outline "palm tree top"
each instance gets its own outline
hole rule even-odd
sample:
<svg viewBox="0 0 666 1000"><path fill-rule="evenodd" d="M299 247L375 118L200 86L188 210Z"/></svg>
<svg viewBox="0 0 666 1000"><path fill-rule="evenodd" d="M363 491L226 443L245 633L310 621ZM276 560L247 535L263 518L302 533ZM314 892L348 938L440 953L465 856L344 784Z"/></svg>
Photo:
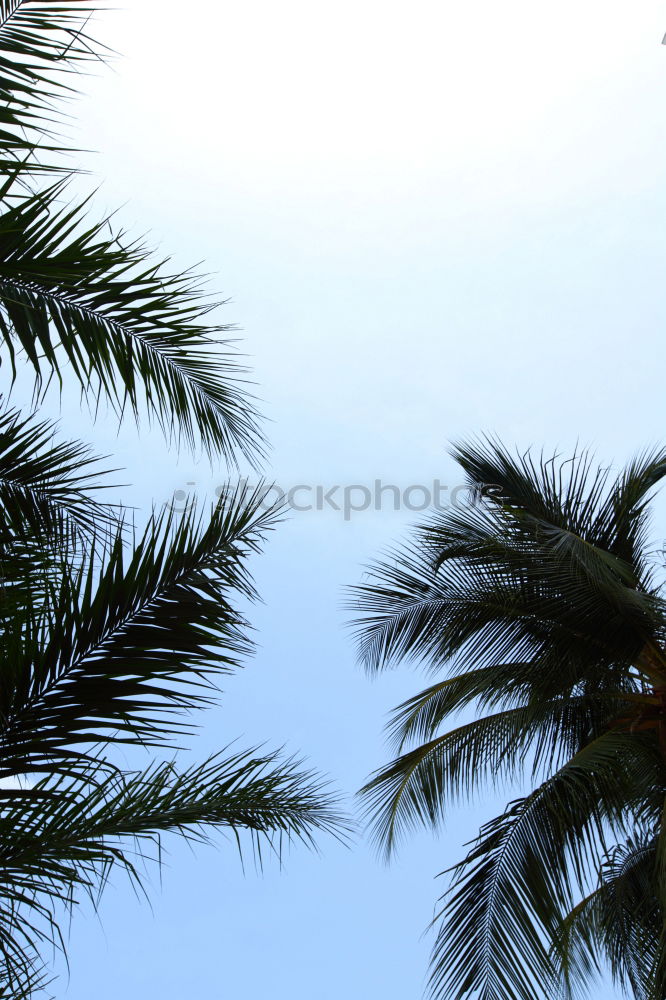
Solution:
<svg viewBox="0 0 666 1000"><path fill-rule="evenodd" d="M531 777L535 790L508 804L503 814L484 825L465 858L448 873L450 887L440 903L429 990L439 1000L537 1000L576 993L605 957L617 981L633 990L638 1000L663 1000L666 995L666 946L660 929L666 909L666 841L662 821L666 791L666 611L657 562L650 550L649 502L666 472L666 450L645 451L618 473L599 467L584 450L569 458L508 451L498 440L487 438L455 446L453 453L465 473L471 500L437 511L415 529L407 542L373 564L351 597L360 657L372 673L411 659L436 675L431 685L396 708L388 729L397 756L370 778L361 793L377 844L389 857L403 837L418 826L439 827L452 802L486 788L505 788Z"/></svg>

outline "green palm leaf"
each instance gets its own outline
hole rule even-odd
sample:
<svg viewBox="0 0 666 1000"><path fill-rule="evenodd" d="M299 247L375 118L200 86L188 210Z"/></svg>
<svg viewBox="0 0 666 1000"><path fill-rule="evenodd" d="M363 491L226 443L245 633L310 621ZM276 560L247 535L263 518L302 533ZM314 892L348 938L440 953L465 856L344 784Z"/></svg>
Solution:
<svg viewBox="0 0 666 1000"><path fill-rule="evenodd" d="M58 148L54 143L65 122L56 105L75 93L74 78L81 70L105 57L106 50L91 37L86 29L90 18L96 8L83 0L70 0L66 4L56 0L0 0L0 162L5 170L14 168L21 162L26 170L25 157L29 157L29 168L32 173L54 168L51 163L40 163L38 154L42 152L55 153Z"/></svg>
<svg viewBox="0 0 666 1000"><path fill-rule="evenodd" d="M114 508L95 499L96 492L106 485L106 471L99 468L99 460L80 442L55 441L55 424L31 416L24 418L16 410L0 409L0 648L4 660L10 659L16 649L16 642L34 617L43 612L58 585L61 575L90 554L103 548L109 537L116 537L121 513Z"/></svg>
<svg viewBox="0 0 666 1000"><path fill-rule="evenodd" d="M605 956L618 986L630 983L635 996L641 1000L654 1000L664 995L666 984L664 973L664 931L660 903L655 892L655 839L649 832L644 831L611 849L601 866L598 887L574 907L564 918L555 949L563 980L565 996L574 996L579 980L595 977L600 971L600 955Z"/></svg>
<svg viewBox="0 0 666 1000"><path fill-rule="evenodd" d="M61 943L59 924L64 907L71 906L84 891L95 904L113 869L120 868L142 889L141 861L161 859L161 840L165 833L176 833L196 843L208 843L214 831L227 832L241 849L244 831L258 860L266 848L280 857L286 844L296 839L314 847L314 833L325 832L344 839L346 826L339 814L336 800L314 774L302 770L298 762L251 750L213 758L180 772L173 763L154 764L142 773L111 772L101 783L95 760L56 780L51 776L42 779L29 792L0 795L0 889L4 903L0 913L0 979L25 989L39 965L34 954L43 942Z"/></svg>
<svg viewBox="0 0 666 1000"><path fill-rule="evenodd" d="M430 986L433 995L459 1000L473 995L481 1000L499 1000L509 996L529 1000L554 994L558 968L553 962L548 942L558 939L566 911L573 906L576 888L594 877L601 868L608 836L626 831L633 812L645 810L644 785L663 780L663 765L651 744L611 732L589 744L530 795L510 805L505 814L485 825L467 858L455 868L452 889L437 920L441 922L434 950Z"/></svg>
<svg viewBox="0 0 666 1000"><path fill-rule="evenodd" d="M239 451L253 462L261 451L261 437L257 429L256 414L245 389L243 371L228 341L218 336L229 328L205 321L213 305L203 293L196 275L168 273L162 265L154 262L146 248L110 231L108 219L91 226L86 220L86 203L67 207L60 202L64 182L59 182L42 193L10 199L11 182L4 189L4 210L0 216L0 332L14 367L16 351L21 348L35 373L37 391L54 374L58 380L65 359L73 376L93 399L106 398L121 417L127 407L139 420L142 404L168 436L194 446L199 440L210 454L219 452L232 463Z"/></svg>
<svg viewBox="0 0 666 1000"><path fill-rule="evenodd" d="M577 754L594 733L601 735L617 717L624 704L617 694L612 697L582 695L562 700L519 705L456 727L402 754L375 774L360 792L366 802L366 814L373 819L374 836L378 844L383 845L388 858L407 831L424 824L437 828L445 816L446 804L458 797L471 795L487 786L500 787L517 778L521 769L528 765L533 777L556 766L566 757Z"/></svg>
<svg viewBox="0 0 666 1000"><path fill-rule="evenodd" d="M42 545L77 546L116 524L113 508L96 500L95 492L109 485L106 479L109 471L98 468L99 459L91 454L90 449L79 442L55 442L56 426L52 421L38 419L35 415L23 418L17 410L7 408L0 411L0 541L5 548L18 540L37 539Z"/></svg>
<svg viewBox="0 0 666 1000"><path fill-rule="evenodd" d="M18 774L56 768L71 758L75 747L101 741L158 744L183 734L188 728L174 716L209 701L212 678L231 671L253 649L247 622L234 605L239 598L251 599L255 592L244 562L277 520L276 509L264 509L264 488L251 491L242 488L228 492L205 524L193 509L178 520L173 514L151 519L143 535L127 555L125 535L120 531L101 566L94 554L81 568L64 567L58 589L21 632L8 635L7 677L0 693L2 740L0 746L0 774Z"/></svg>

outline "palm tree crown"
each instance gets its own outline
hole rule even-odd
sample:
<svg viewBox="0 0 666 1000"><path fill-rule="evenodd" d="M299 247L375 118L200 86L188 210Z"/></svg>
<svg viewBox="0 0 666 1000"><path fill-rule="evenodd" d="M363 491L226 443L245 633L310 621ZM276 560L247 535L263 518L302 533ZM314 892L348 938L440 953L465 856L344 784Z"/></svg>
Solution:
<svg viewBox="0 0 666 1000"><path fill-rule="evenodd" d="M666 998L666 900L664 808L666 789L666 609L648 544L648 505L652 491L666 473L666 452L645 453L614 478L581 453L567 461L512 454L490 439L453 450L471 489L472 503L441 510L414 532L411 542L372 566L367 580L353 590L360 655L371 672L410 658L447 675L396 709L389 730L398 756L373 776L362 791L377 840L390 855L400 837L421 823L437 827L451 798L530 774L534 791L509 803L504 812L483 827L464 860L455 867L438 916L429 987L433 997L461 1000L529 1000L577 993L606 958L616 979L642 1000Z"/></svg>

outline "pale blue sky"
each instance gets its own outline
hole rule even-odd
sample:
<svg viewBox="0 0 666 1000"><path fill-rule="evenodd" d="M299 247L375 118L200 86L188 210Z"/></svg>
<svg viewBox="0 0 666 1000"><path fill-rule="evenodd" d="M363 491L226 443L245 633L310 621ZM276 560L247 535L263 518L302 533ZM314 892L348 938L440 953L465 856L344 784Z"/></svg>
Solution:
<svg viewBox="0 0 666 1000"><path fill-rule="evenodd" d="M97 32L123 55L111 71L85 84L86 96L77 106L80 144L100 152L85 160L104 181L96 199L101 210L124 205L118 218L135 233L147 232L183 266L202 260L228 304L223 317L242 326L274 446L267 474L281 483L458 482L445 448L452 439L490 429L511 444L572 448L577 441L593 446L602 460L620 464L637 449L663 440L666 166L666 5L650 0L630 5L612 0L425 2L250 0L238 5L205 2L189 9L168 0L134 0L99 21ZM323 840L321 858L296 849L282 867L243 875L232 844L191 853L176 841L150 907L136 901L122 883L106 892L100 920L76 914L71 933L71 976L56 987L67 1000L197 997L308 1000L418 1000L431 939L421 939L439 890L433 876L456 860L488 808L455 809L443 836L417 836L386 869L363 842L350 851ZM423 683L406 669L371 682L361 674L342 626L341 588L414 517L388 511L359 513L347 523L333 511L298 514L278 533L255 568L265 604L254 613L261 649L247 669L229 681L219 709L206 714L195 750L199 757L236 737L299 749L349 796L386 757L381 731L388 709ZM158 437L99 423L89 432L66 398L63 428L84 434L127 467L125 500L148 508L194 480L202 498L224 475L166 450ZM664 503L655 533L666 534Z"/></svg>

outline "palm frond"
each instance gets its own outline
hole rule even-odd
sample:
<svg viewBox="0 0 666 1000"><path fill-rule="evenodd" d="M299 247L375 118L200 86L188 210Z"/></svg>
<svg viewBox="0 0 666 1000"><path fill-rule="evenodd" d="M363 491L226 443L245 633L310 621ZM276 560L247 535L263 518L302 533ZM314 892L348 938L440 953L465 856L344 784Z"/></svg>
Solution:
<svg viewBox="0 0 666 1000"><path fill-rule="evenodd" d="M142 404L168 437L194 445L199 441L210 454L220 453L233 464L238 451L254 462L262 450L254 407L245 389L244 372L223 333L230 328L204 321L214 305L202 291L199 279L191 273L171 274L142 246L109 229L109 219L92 225L86 220L87 204L61 205L63 182L56 183L45 192L11 199L5 189L4 211L0 217L0 333L14 367L16 350L22 349L35 374L37 393L53 375L61 382L60 370L64 360L86 394L107 399L121 418L126 407L139 419Z"/></svg>
<svg viewBox="0 0 666 1000"><path fill-rule="evenodd" d="M533 571L522 572L515 566L505 569L489 560L455 558L436 569L428 549L410 546L400 552L392 563L385 560L373 566L368 580L354 589L355 625L359 639L359 653L369 669L375 670L408 657L438 670L448 662L465 671L504 662L533 662L535 680L548 660L554 669L561 692L575 687L584 678L591 680L591 664L595 665L598 682L619 684L629 665L635 664L649 634L654 634L663 601L657 596L622 587L628 593L621 611L600 592L571 577L558 566L551 567L535 553L532 567L543 567L543 580Z"/></svg>
<svg viewBox="0 0 666 1000"><path fill-rule="evenodd" d="M173 717L210 701L212 679L235 669L252 648L249 626L236 604L255 596L246 561L249 554L259 550L263 538L280 516L274 508L264 509L265 488L249 489L228 490L206 524L193 508L178 520L173 513L152 519L128 556L124 535L120 532L101 566L94 557L77 571L65 566L60 584L49 605L19 634L8 635L7 675L0 693L1 740L0 745L0 773L10 774L56 768L71 759L76 746L124 741L155 745L182 735L188 727Z"/></svg>
<svg viewBox="0 0 666 1000"><path fill-rule="evenodd" d="M562 659L587 665L591 655L606 662L634 662L649 636L662 626L664 611L662 598L635 579L634 569L622 559L559 527L533 519L521 522L520 527L506 523L505 514L482 501L483 507L444 511L420 528L411 542L370 567L366 581L353 589L352 606L359 616L353 624L358 634L360 656L370 670L376 670L405 658L427 661L433 669L455 657L470 656L478 667L482 657L502 662L557 649Z"/></svg>
<svg viewBox="0 0 666 1000"><path fill-rule="evenodd" d="M86 541L118 522L113 508L96 500L95 491L109 486L106 478L110 470L99 469L100 459L92 455L91 450L80 442L54 440L56 425L51 421L38 419L34 414L24 418L16 409L0 409L0 543L4 548L18 540L39 540L42 545L57 544L64 547Z"/></svg>
<svg viewBox="0 0 666 1000"><path fill-rule="evenodd" d="M647 778L659 779L663 770L653 745L625 735L610 733L596 739L527 797L511 804L504 815L485 825L467 858L455 868L452 889L437 920L441 922L433 952L430 991L433 996L461 1000L471 995L483 1000L539 1000L554 993L557 970L548 946L556 940L566 912L574 906L576 889L595 877L606 851L606 837L613 832L624 833L633 811L644 809L643 788Z"/></svg>
<svg viewBox="0 0 666 1000"><path fill-rule="evenodd" d="M95 500L95 492L105 486L107 472L99 467L99 462L81 442L54 441L55 426L52 422L39 420L34 414L24 418L18 411L0 407L0 647L3 663L12 655L13 639L23 634L28 623L43 611L63 572L71 572L71 567L90 553L102 548L110 535L116 536L122 516L119 509Z"/></svg>
<svg viewBox="0 0 666 1000"><path fill-rule="evenodd" d="M619 687L605 686L585 689L584 684L573 697L568 684L563 690L555 675L556 665L551 665L546 654L535 661L524 663L497 663L450 677L425 689L396 708L388 725L391 743L400 751L409 743L432 739L451 716L472 704L477 715L488 709L502 709L534 706L535 725L541 717L542 706L559 706L556 710L569 718L571 727L559 731L563 752L575 753L584 742L618 717L630 702L638 702L642 696L631 682Z"/></svg>
<svg viewBox="0 0 666 1000"><path fill-rule="evenodd" d="M445 817L447 806L461 796L468 797L488 784L495 787L514 781L522 768L529 764L533 778L558 766L569 757L578 760L577 754L594 738L603 734L616 716L621 703L618 697L601 699L597 696L580 695L563 700L523 704L455 727L402 754L376 773L360 792L366 803L366 815L373 821L373 837L389 857L407 832L421 825L437 828Z"/></svg>
<svg viewBox="0 0 666 1000"><path fill-rule="evenodd" d="M625 989L630 988L637 1000L655 1000L664 995L666 956L663 913L655 889L655 837L647 831L639 834L613 847L602 863L598 886L566 915L554 948L561 971L566 997L575 997L580 990L580 985L590 981L600 972L600 957L605 956L617 986Z"/></svg>
<svg viewBox="0 0 666 1000"><path fill-rule="evenodd" d="M0 162L4 173L18 166L33 173L53 169L51 154L62 150L60 136L66 121L59 105L76 92L76 75L108 56L108 51L88 33L88 23L99 6L80 0L69 0L66 4L56 0L0 0ZM46 163L40 161L40 152L50 154Z"/></svg>
<svg viewBox="0 0 666 1000"><path fill-rule="evenodd" d="M314 848L314 834L324 832L344 839L348 828L337 807L337 801L323 782L291 759L283 759L277 754L253 750L215 757L180 772L172 762L151 765L147 771L127 774L116 770L100 783L95 760L59 778L45 777L25 794L12 794L0 799L0 890L4 902L0 912L0 960L5 979L20 984L30 978L32 959L42 942L61 943L59 924L63 907L71 907L84 892L96 906L102 889L114 868L124 870L140 889L142 885L141 862L162 860L162 835L173 832L197 843L209 843L213 831L228 832L241 850L246 831L258 862L267 848L279 858L288 843L297 839Z"/></svg>

